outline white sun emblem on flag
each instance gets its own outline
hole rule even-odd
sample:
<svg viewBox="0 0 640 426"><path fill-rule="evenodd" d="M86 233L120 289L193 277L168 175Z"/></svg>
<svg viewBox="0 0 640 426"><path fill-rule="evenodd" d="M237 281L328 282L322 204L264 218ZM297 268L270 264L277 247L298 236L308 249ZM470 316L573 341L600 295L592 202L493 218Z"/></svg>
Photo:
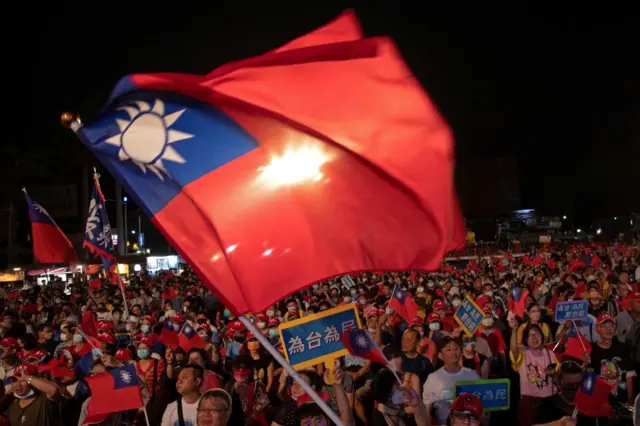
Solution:
<svg viewBox="0 0 640 426"><path fill-rule="evenodd" d="M361 348L363 348L363 349L368 347L368 341L365 335L364 334L360 334L360 335L356 337L356 345Z"/></svg>
<svg viewBox="0 0 640 426"><path fill-rule="evenodd" d="M119 147L118 156L120 161L130 160L135 164L145 173L149 169L164 182L163 174L170 176L164 165L163 160L184 164L186 160L169 144L191 138L195 136L170 128L187 109L183 109L166 115L164 104L160 99L156 99L152 109L148 103L141 101L135 101L136 106L125 106L119 109L126 111L129 116L129 120L115 119L121 131L104 142Z"/></svg>
<svg viewBox="0 0 640 426"><path fill-rule="evenodd" d="M124 370L120 372L120 378L124 384L130 384L132 381L132 377L130 373L128 371Z"/></svg>

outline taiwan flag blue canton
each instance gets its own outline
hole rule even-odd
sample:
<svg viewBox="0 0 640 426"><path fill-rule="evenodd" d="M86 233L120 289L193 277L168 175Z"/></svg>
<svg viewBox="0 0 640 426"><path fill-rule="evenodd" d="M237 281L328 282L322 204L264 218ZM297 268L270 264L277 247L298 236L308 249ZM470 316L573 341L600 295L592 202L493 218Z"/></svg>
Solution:
<svg viewBox="0 0 640 426"><path fill-rule="evenodd" d="M94 186L92 196L90 200L88 214L85 227L85 236L82 247L86 247L93 254L100 257L106 272L115 275L116 271L116 259L113 246L111 229L106 210L105 199L101 191L96 177L94 180Z"/></svg>
<svg viewBox="0 0 640 426"><path fill-rule="evenodd" d="M359 328L355 328L346 331L342 334L341 339L346 348L351 355L384 365L388 364L387 363L386 359L368 331Z"/></svg>
<svg viewBox="0 0 640 426"><path fill-rule="evenodd" d="M204 349L206 346L206 342L199 336L195 330L189 323L185 323L185 324L178 335L178 341L179 345L185 352L189 352L193 348L200 348Z"/></svg>

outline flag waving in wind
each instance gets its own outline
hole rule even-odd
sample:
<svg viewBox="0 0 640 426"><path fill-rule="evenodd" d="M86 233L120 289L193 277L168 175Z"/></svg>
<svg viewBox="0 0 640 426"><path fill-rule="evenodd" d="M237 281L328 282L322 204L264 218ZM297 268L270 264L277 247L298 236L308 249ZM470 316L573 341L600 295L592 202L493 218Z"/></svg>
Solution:
<svg viewBox="0 0 640 426"><path fill-rule="evenodd" d="M111 229L106 210L105 199L101 191L98 181L97 174L94 178L94 186L92 196L90 200L88 214L85 229L85 236L83 244L92 254L100 257L106 273L113 278L117 276L117 263L114 251L112 239Z"/></svg>
<svg viewBox="0 0 640 426"><path fill-rule="evenodd" d="M379 347L377 345L368 331L357 328L346 330L341 336L341 340L351 355L375 362L383 365L387 365L387 361Z"/></svg>
<svg viewBox="0 0 640 426"><path fill-rule="evenodd" d="M81 139L123 186L163 234L217 296L236 314L258 313L276 301L309 284L325 278L360 270L437 270L444 253L464 245L465 230L453 185L454 155L452 132L388 38L364 38L354 15L347 12L332 23L263 55L223 66L206 75L169 74L141 74L124 77L114 89L102 116L92 123L69 123Z"/></svg>
<svg viewBox="0 0 640 426"><path fill-rule="evenodd" d="M394 289L388 306L409 323L417 316L419 309L418 305L410 294L404 291L399 286L395 285Z"/></svg>
<svg viewBox="0 0 640 426"><path fill-rule="evenodd" d="M68 264L78 262L77 255L70 241L54 221L44 208L32 200L24 188L23 190L27 203L32 226L33 251L35 259L40 263L61 263Z"/></svg>

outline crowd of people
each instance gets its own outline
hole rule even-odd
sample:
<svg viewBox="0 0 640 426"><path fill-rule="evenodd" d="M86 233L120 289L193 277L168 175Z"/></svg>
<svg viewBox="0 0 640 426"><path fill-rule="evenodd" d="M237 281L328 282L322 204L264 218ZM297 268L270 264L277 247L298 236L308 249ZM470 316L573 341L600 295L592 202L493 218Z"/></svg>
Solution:
<svg viewBox="0 0 640 426"><path fill-rule="evenodd" d="M278 331L280 324L350 303L356 304L363 323L389 362L385 366L350 355L338 358L333 369L321 364L298 371L301 378L321 396L346 425L376 426L509 424L514 425L593 425L634 424L630 410L640 389L636 373L640 360L640 259L637 249L616 244L604 245L542 246L521 257L506 253L493 257L444 263L437 272L372 272L353 275L354 286L345 286L339 278L316 283L250 318L260 331L278 349L285 350ZM28 282L1 291L2 313L0 320L0 378L4 383L0 407L4 424L30 426L86 424L92 395L87 379L126 365L134 366L145 409L116 412L99 421L103 425L220 426L326 426L331 420L271 356L252 333L186 268L179 274L175 271L152 276L143 271L125 279L125 290L105 279L78 275L71 284L56 279L43 286ZM611 384L609 416L594 417L575 410L573 399L587 370ZM508 410L487 412L476 394L455 395L455 383L481 379L510 379L510 402ZM469 336L453 318L456 308L469 296L485 313L477 332ZM588 320L556 323L553 315L560 301L586 299L589 304ZM160 336L167 325L178 331L190 328L206 343L197 347L168 347ZM416 301L420 311L415 318L405 319L388 307L396 288ZM91 339L81 325L89 312L95 321L97 337ZM512 309L516 293L524 298L524 315L518 317ZM568 337L579 336L580 351L569 351Z"/></svg>

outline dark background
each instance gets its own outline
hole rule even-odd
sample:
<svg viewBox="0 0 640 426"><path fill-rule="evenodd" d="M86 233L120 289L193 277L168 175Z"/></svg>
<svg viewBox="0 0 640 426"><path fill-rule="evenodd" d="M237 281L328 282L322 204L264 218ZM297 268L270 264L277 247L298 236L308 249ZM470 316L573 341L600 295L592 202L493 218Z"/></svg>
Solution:
<svg viewBox="0 0 640 426"><path fill-rule="evenodd" d="M494 215L519 208L535 208L544 213L570 214L578 225L590 223L594 218L640 212L640 78L638 14L623 10L518 10L504 7L471 9L424 6L354 7L367 35L389 35L397 42L402 54L455 131L457 163L456 182L466 217ZM20 205L16 220L23 225L16 238L23 240L28 230L20 189L23 185L76 184L81 189L82 165L97 163L71 132L60 127L59 114L66 110L78 111L85 120L95 116L116 80L129 73L166 72L205 73L224 63L265 52L332 20L346 7L280 8L242 4L243 8L204 9L194 2L151 3L146 10L135 11L121 4L87 4L79 16L71 5L60 5L58 12L37 17L21 24L19 33L5 28L4 136L0 149L1 175L0 207L13 200ZM77 218L58 221L66 233L83 230L84 212L79 208ZM102 183L107 197L113 197L113 180L103 172ZM0 228L9 223L0 216Z"/></svg>

